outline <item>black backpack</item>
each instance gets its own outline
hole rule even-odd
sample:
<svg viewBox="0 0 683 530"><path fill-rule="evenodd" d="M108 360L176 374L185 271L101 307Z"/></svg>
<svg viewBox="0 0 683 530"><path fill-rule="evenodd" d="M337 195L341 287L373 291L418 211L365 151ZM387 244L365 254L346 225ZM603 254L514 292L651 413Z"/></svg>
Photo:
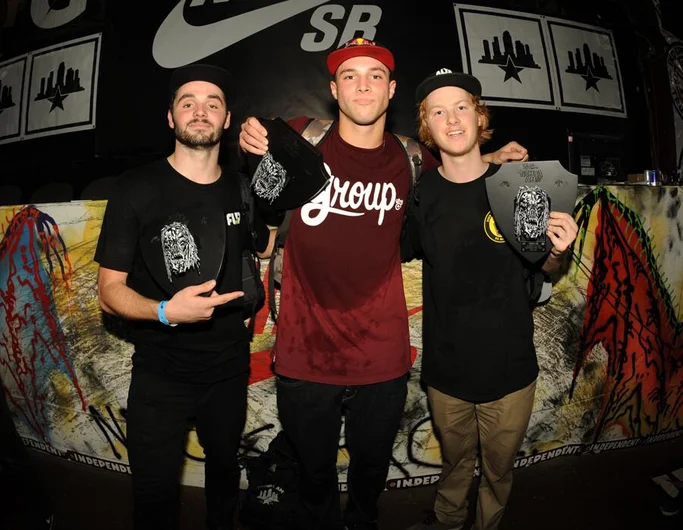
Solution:
<svg viewBox="0 0 683 530"><path fill-rule="evenodd" d="M244 318L249 320L248 330L250 341L253 337L256 313L265 305L265 287L261 278L260 258L255 253L257 235L253 228L255 206L248 179L243 173L238 173L241 198L241 218L247 221L246 229L251 238L251 247L242 251L242 289L244 293Z"/></svg>
<svg viewBox="0 0 683 530"><path fill-rule="evenodd" d="M282 222L278 227L271 257L268 278L269 303L270 311L273 322L277 322L277 312L278 307L275 290L281 288L283 261L284 263L284 249L293 210L287 210ZM420 176L422 168L422 152L419 143L409 137L392 133L392 135L402 148L411 174L410 188L406 203L405 213L407 214L409 207L414 201L417 188L417 182ZM335 120L309 119L301 132L302 137L315 146L321 143L327 136ZM406 229L406 215L404 219L403 230Z"/></svg>
<svg viewBox="0 0 683 530"><path fill-rule="evenodd" d="M292 528L293 518L299 499L299 473L298 462L295 451L281 430L270 443L266 452L259 456L245 461L248 487L240 504L239 521L251 530L288 530Z"/></svg>

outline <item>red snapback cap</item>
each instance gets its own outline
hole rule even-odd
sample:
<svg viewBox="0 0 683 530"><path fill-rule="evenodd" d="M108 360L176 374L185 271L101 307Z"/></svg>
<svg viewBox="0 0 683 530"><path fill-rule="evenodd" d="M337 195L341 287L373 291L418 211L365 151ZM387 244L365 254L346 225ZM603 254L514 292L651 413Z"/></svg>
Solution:
<svg viewBox="0 0 683 530"><path fill-rule="evenodd" d="M363 38L354 38L330 53L327 58L326 62L328 70L333 77L340 65L345 61L351 58L362 56L366 56L371 57L380 61L392 72L394 71L395 63L393 55L389 49L373 41Z"/></svg>

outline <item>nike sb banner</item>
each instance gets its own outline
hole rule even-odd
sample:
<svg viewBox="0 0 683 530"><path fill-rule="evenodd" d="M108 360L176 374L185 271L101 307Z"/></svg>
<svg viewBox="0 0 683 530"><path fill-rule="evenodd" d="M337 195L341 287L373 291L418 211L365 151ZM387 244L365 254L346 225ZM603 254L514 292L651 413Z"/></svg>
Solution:
<svg viewBox="0 0 683 530"><path fill-rule="evenodd" d="M328 0L287 0L268 5L257 7L254 2L249 2L246 10L236 11L228 8L240 2L233 2L222 10L220 4L226 0L210 2L193 1L189 2L178 2L161 24L156 33L152 49L152 53L156 63L165 68L176 68L208 57L271 27L328 2ZM321 46L310 38L307 46L310 52Z"/></svg>
<svg viewBox="0 0 683 530"><path fill-rule="evenodd" d="M355 36L381 42L393 51L397 64L394 76L398 86L389 111L389 125L395 133L410 135L415 131L414 90L420 80L446 62L450 62L458 41L451 2L439 1L430 6L430 14L449 29L424 39L405 38L415 32L414 18L406 17L405 6L393 1L257 0L203 1L199 0L165 0L154 4L155 9L142 11L132 2L109 3L112 19L126 30L104 35L103 75L110 75L113 82L101 84L99 99L126 103L126 112L145 117L145 127L98 129L98 145L115 154L141 145L163 153L173 148L165 117L166 101L161 97L172 69L194 62L204 62L221 66L230 72L234 82L227 97L233 124L224 134L223 153L233 153L242 120L249 116L289 118L302 115L329 119L336 115L336 107L329 88L330 76L324 63L327 54ZM108 105L99 112L118 112L108 123L121 123L120 113L115 106ZM121 72L122 78L113 78L113 72Z"/></svg>
<svg viewBox="0 0 683 530"><path fill-rule="evenodd" d="M0 143L12 143L12 160L33 158L37 146L22 140L51 139L40 144L41 160L82 160L86 157L125 159L127 164L171 152L174 140L166 119L166 89L172 68L195 62L214 64L229 70L234 82L227 97L233 123L224 135L221 154L223 164L242 163L234 156L240 124L247 116L334 118L338 110L329 90L330 79L324 60L331 51L354 37L364 37L389 47L395 56L397 89L389 107L387 127L398 134L416 134L414 90L424 77L444 66L472 73L482 80L485 102L497 108L496 134L488 149L494 149L511 140L531 143L525 133L512 135L510 131L519 120L518 107L625 116L625 102L614 49L603 52L590 40L600 32L568 21L553 21L552 30L543 15L468 5L443 0L411 5L421 21L418 30L415 16L407 16L405 3L385 0L158 0L143 10L138 0L73 0L69 2L26 0L13 10L10 24L0 35L3 66L28 54L22 88L17 86L17 65L2 84L7 90L0 100ZM555 129L544 138L563 137L567 126L556 114L523 118L530 131L545 125ZM79 71L78 83L55 89L62 61L65 79L70 68ZM576 47L581 57L581 66L570 72L569 50L577 66ZM590 49L591 68L585 72L584 41ZM50 93L40 91L41 78L47 87L51 72L54 80ZM647 129L647 110L640 108L640 129ZM557 158L557 145L546 146L554 151L537 156ZM599 118L585 127L601 130ZM98 41L85 42L94 34L102 34ZM593 67L593 52L602 58ZM81 59L91 66L70 64ZM625 64L631 75L637 67Z"/></svg>

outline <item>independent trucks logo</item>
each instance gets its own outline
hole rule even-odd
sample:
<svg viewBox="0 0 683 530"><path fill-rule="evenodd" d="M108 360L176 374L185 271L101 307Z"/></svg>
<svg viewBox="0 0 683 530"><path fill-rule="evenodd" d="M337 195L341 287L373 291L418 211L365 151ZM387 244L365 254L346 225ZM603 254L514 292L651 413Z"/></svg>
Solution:
<svg viewBox="0 0 683 530"><path fill-rule="evenodd" d="M332 49L358 35L371 40L375 38L376 28L382 16L381 7L373 5L362 5L344 6L336 4L328 4L329 0L285 0L244 11L243 7L253 2L231 2L227 0L180 0L162 23L155 36L152 51L155 61L164 68L175 68L201 60L293 17L316 7L310 18L310 24L313 31L304 33L301 40L301 49L308 52L318 52Z"/></svg>

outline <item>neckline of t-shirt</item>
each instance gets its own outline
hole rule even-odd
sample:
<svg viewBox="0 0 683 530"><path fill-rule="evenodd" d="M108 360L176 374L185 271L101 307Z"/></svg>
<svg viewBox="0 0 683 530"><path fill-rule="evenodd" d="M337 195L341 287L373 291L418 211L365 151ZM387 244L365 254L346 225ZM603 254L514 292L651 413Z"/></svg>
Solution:
<svg viewBox="0 0 683 530"><path fill-rule="evenodd" d="M221 184L223 180L225 172L224 168L221 167L221 173L217 180L213 182L204 184L193 181L180 173L175 169L167 159L163 159L163 161L166 165L167 168L177 181L185 183L184 185L192 187L196 189L209 190Z"/></svg>
<svg viewBox="0 0 683 530"><path fill-rule="evenodd" d="M380 153L386 148L387 144L387 139L390 135L385 129L384 133L383 140L382 144L376 147L372 148L366 148L355 146L344 140L339 131L339 126L338 122L335 122L333 130L329 131L336 136L342 145L344 147L358 152L359 153L371 155Z"/></svg>
<svg viewBox="0 0 683 530"><path fill-rule="evenodd" d="M442 174L440 170L442 166L435 167L435 170L439 178L447 184L459 187L465 187L474 185L476 183L482 182L497 171L497 164L489 163L486 171L476 178L470 181L464 182L455 182L448 179Z"/></svg>

